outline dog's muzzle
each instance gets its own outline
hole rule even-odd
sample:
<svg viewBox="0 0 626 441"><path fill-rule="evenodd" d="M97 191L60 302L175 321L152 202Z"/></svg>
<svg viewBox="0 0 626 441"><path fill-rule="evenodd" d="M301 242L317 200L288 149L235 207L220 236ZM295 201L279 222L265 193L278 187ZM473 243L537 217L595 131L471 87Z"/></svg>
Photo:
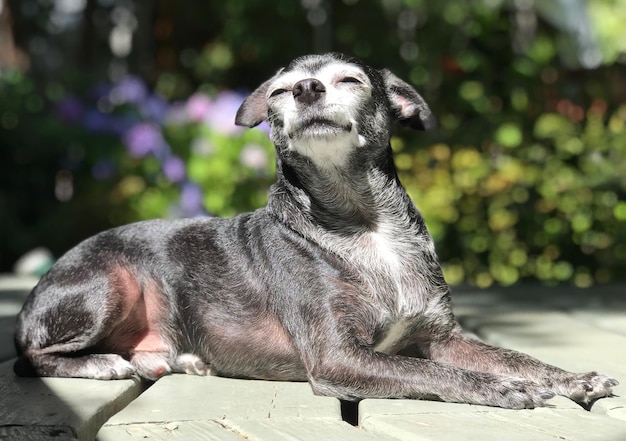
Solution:
<svg viewBox="0 0 626 441"><path fill-rule="evenodd" d="M338 135L352 130L352 125L350 122L338 121L335 115L325 115L323 104L323 99L326 93L326 88L322 82L314 78L309 78L298 81L293 87L292 92L294 99L298 105L301 120L293 128L288 135L292 139L296 139L305 137L314 138L326 138Z"/></svg>

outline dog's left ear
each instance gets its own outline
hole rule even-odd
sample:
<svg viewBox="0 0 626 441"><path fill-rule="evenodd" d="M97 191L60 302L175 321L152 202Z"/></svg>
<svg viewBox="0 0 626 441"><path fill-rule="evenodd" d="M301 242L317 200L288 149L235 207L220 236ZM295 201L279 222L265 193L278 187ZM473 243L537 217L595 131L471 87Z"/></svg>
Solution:
<svg viewBox="0 0 626 441"><path fill-rule="evenodd" d="M276 75L263 83L246 98L239 108L236 115L235 120L235 125L243 126L251 128L256 126L267 119L268 113L266 94L270 85L281 72L284 69L280 69L276 74Z"/></svg>
<svg viewBox="0 0 626 441"><path fill-rule="evenodd" d="M387 95L392 107L396 119L405 125L417 130L429 130L436 128L436 120L429 107L423 99L413 87L393 74L387 68L380 71L383 78Z"/></svg>

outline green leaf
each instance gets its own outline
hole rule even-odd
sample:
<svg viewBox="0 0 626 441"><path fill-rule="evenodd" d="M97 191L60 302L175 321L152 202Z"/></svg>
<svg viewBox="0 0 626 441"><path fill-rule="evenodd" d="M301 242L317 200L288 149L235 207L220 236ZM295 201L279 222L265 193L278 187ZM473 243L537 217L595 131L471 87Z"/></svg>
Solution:
<svg viewBox="0 0 626 441"><path fill-rule="evenodd" d="M534 135L539 138L555 138L562 135L570 135L573 131L573 125L565 116L552 113L541 115L536 121L534 129Z"/></svg>
<svg viewBox="0 0 626 441"><path fill-rule="evenodd" d="M517 124L513 123L505 123L500 126L497 130L495 134L495 140L500 144L505 147L513 148L519 146L523 140L523 136L522 132L520 128Z"/></svg>

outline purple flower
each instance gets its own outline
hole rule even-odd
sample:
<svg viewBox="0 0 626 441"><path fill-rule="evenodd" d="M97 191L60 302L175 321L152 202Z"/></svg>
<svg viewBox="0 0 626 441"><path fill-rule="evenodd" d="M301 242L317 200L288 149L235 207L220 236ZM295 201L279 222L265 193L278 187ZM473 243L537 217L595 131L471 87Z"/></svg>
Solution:
<svg viewBox="0 0 626 441"><path fill-rule="evenodd" d="M109 96L111 100L114 104L122 104L126 103L137 104L145 100L148 95L148 91L147 87L140 77L132 75L127 75L120 80L112 89Z"/></svg>
<svg viewBox="0 0 626 441"><path fill-rule="evenodd" d="M236 126L234 122L236 113L244 99L244 96L234 91L223 91L214 100L212 108L205 121L212 129L227 135L232 135L242 130L242 127Z"/></svg>
<svg viewBox="0 0 626 441"><path fill-rule="evenodd" d="M85 110L83 104L79 99L74 96L68 96L56 103L55 114L63 121L69 123L77 123L81 118Z"/></svg>
<svg viewBox="0 0 626 441"><path fill-rule="evenodd" d="M92 132L99 133L106 133L110 132L110 126L111 120L110 116L99 111L95 109L90 109L84 114L83 119L83 124L86 129Z"/></svg>
<svg viewBox="0 0 626 441"><path fill-rule="evenodd" d="M82 122L83 126L89 131L96 133L110 134L119 136L126 132L135 123L132 119L126 116L119 116L107 113L103 113L96 109L90 109L84 114Z"/></svg>
<svg viewBox="0 0 626 441"><path fill-rule="evenodd" d="M202 93L196 93L189 98L186 104L186 111L188 116L191 121L198 122L202 121L208 116L211 109L212 105L210 98L206 95Z"/></svg>
<svg viewBox="0 0 626 441"><path fill-rule="evenodd" d="M186 182L182 187L180 199L180 207L185 217L192 217L206 215L203 203L203 197L201 188L196 183Z"/></svg>
<svg viewBox="0 0 626 441"><path fill-rule="evenodd" d="M167 148L167 145L158 126L151 123L139 123L130 128L123 136L123 141L128 149L131 156L139 158L143 157L151 153L155 154L159 154Z"/></svg>
<svg viewBox="0 0 626 441"><path fill-rule="evenodd" d="M162 166L165 177L171 182L176 183L180 182L185 179L186 173L186 169L185 164L181 158L177 156L172 155L167 157L163 162Z"/></svg>
<svg viewBox="0 0 626 441"><path fill-rule="evenodd" d="M121 136L125 133L135 124L135 120L127 116L119 116L109 115L108 120L107 131L118 136Z"/></svg>
<svg viewBox="0 0 626 441"><path fill-rule="evenodd" d="M143 118L154 121L158 123L162 122L167 114L168 108L168 104L166 100L159 95L149 95L140 105L140 112Z"/></svg>

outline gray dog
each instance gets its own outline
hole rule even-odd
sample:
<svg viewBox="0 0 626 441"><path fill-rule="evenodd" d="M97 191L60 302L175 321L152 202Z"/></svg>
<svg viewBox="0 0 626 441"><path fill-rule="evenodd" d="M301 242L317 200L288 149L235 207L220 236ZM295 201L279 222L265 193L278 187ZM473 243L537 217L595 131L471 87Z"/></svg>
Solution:
<svg viewBox="0 0 626 441"><path fill-rule="evenodd" d="M19 375L29 375L115 379L136 376L153 379L172 372L276 380L309 381L315 393L350 400L370 398L427 398L513 408L532 408L559 393L582 404L611 394L617 380L595 373L573 374L514 351L492 347L464 336L451 311L449 286L445 283L431 238L420 215L397 178L389 141L394 120L423 131L435 125L429 107L412 87L386 70L376 70L355 59L335 53L297 58L251 94L237 111L236 124L252 127L267 119L277 151L277 177L265 208L230 219L213 218L148 221L109 230L84 241L61 258L33 290L17 320L16 342L20 356L14 368Z"/></svg>

